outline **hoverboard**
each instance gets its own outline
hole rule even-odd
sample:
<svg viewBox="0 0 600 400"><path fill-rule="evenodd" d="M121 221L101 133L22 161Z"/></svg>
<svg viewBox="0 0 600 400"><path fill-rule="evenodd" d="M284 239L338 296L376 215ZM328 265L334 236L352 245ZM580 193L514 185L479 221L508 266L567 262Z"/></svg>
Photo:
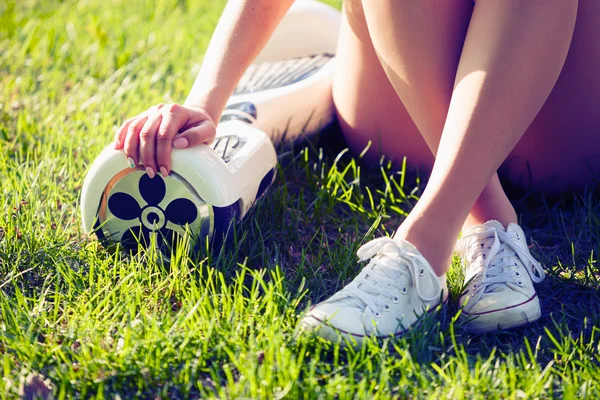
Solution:
<svg viewBox="0 0 600 400"><path fill-rule="evenodd" d="M240 80L221 117L213 144L173 150L171 172L165 179L158 173L152 180L141 165L133 169L128 166L125 154L109 146L102 151L90 168L82 187L81 208L83 227L87 233L94 232L105 246L120 243L123 248L134 251L141 247L155 247L165 252L180 238L191 238L196 246L209 241L214 246L222 243L235 221L243 218L258 199L263 196L274 180L277 161L274 142L295 139L300 135L317 131L331 121L333 114L331 86L341 13L327 5L311 0L302 0L294 3L262 51Z"/></svg>

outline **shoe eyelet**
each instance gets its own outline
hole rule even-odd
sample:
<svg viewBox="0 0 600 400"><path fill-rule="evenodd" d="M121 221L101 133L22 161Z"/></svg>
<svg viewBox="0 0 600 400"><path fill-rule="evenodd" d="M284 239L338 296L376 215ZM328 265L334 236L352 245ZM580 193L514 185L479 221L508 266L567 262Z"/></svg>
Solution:
<svg viewBox="0 0 600 400"><path fill-rule="evenodd" d="M388 304L386 304L385 303L384 308L385 311L389 311L391 308L392 307Z"/></svg>
<svg viewBox="0 0 600 400"><path fill-rule="evenodd" d="M399 303L400 299L398 296L395 296L392 300L392 302L396 304Z"/></svg>
<svg viewBox="0 0 600 400"><path fill-rule="evenodd" d="M519 286L523 286L523 282L522 281L518 281L517 283Z"/></svg>
<svg viewBox="0 0 600 400"><path fill-rule="evenodd" d="M517 232L516 235L517 240L520 240L521 237L520 236Z"/></svg>
<svg viewBox="0 0 600 400"><path fill-rule="evenodd" d="M402 294L405 295L407 294L408 290L406 287L403 287L401 291Z"/></svg>
<svg viewBox="0 0 600 400"><path fill-rule="evenodd" d="M383 315L379 312L375 312L374 315L376 318L379 318Z"/></svg>
<svg viewBox="0 0 600 400"><path fill-rule="evenodd" d="M515 275L516 277L520 277L521 275L522 274L518 271L516 271Z"/></svg>
<svg viewBox="0 0 600 400"><path fill-rule="evenodd" d="M519 265L515 262L514 261L514 266L518 266Z"/></svg>
<svg viewBox="0 0 600 400"><path fill-rule="evenodd" d="M422 267L419 272L419 276L422 276L420 277L424 276L425 271Z"/></svg>

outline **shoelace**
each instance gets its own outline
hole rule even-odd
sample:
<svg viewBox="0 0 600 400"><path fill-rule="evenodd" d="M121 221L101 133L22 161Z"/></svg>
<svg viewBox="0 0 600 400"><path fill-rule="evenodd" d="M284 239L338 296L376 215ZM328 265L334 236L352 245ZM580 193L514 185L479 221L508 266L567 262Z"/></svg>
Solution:
<svg viewBox="0 0 600 400"><path fill-rule="evenodd" d="M476 287L478 293L485 293L486 289L495 284L505 284L514 280L519 277L516 270L517 266L516 262L511 260L516 255L525 268L533 283L539 283L545 278L545 274L541 265L529 254L523 251L510 237L507 233L493 228L487 228L487 229L469 234L460 239L458 246L458 251L465 255L472 250L472 259L476 258L481 254L485 260L483 267L483 278L479 286ZM507 250L506 248L512 250L513 254L509 254L501 257L501 263L494 259L498 254ZM490 246L484 243L492 238L494 243ZM470 239L476 239L469 244ZM473 246L478 246L474 249L469 248Z"/></svg>
<svg viewBox="0 0 600 400"><path fill-rule="evenodd" d="M362 262L371 259L369 263L353 281L341 291L361 300L365 304L372 309L376 316L381 314L380 310L386 307L386 301L379 296L392 299L396 304L399 300L398 293L407 294L407 287L397 285L397 280L403 275L409 277L419 296L425 302L432 302L438 299L442 288L435 273L426 260L420 254L404 252L395 241L388 237L382 237L371 241L360 247L357 254ZM424 293L426 285L434 285L434 297L426 297ZM386 288L382 283L387 284Z"/></svg>

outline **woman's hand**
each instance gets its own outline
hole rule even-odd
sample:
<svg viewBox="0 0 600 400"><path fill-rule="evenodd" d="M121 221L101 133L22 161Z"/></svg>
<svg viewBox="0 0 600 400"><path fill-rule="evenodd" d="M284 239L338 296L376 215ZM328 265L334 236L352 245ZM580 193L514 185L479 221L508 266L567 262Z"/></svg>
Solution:
<svg viewBox="0 0 600 400"><path fill-rule="evenodd" d="M175 104L159 104L138 115L125 121L116 133L114 148L118 150L123 149L128 159L130 167L135 168L140 162L144 165L149 176L153 178L158 170L164 178L169 174L171 167L171 154L172 148L184 148L198 145L202 143L211 143L216 135L216 125L210 114L204 109L197 107L191 107Z"/></svg>
<svg viewBox="0 0 600 400"><path fill-rule="evenodd" d="M244 72L264 47L276 27L292 4L294 0L258 0L241 2L235 1L228 2L206 52L202 66L186 103L195 106L186 106L175 104L160 104L151 108L145 112L124 122L115 135L115 149L124 150L131 168L135 168L141 161L151 179L159 171L164 176L169 174L171 166L170 159L172 148L182 148L212 142L216 134L216 122Z"/></svg>

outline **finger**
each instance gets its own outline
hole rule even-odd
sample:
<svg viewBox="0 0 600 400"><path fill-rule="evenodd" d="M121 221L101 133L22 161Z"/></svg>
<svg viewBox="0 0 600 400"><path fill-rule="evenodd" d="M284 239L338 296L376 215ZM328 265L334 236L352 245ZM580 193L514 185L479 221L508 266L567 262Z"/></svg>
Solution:
<svg viewBox="0 0 600 400"><path fill-rule="evenodd" d="M178 134L173 142L173 146L179 149L196 146L203 143L207 143L209 144L213 141L216 134L216 128L213 122L208 120L202 122L198 125L190 128Z"/></svg>
<svg viewBox="0 0 600 400"><path fill-rule="evenodd" d="M162 176L165 177L170 173L171 167L171 156L173 141L177 133L186 121L185 115L181 111L181 106L173 103L163 110L163 116L161 124L158 130L156 145L156 158L158 166Z"/></svg>
<svg viewBox="0 0 600 400"><path fill-rule="evenodd" d="M157 171L155 159L155 152L157 131L161 123L162 115L157 112L152 112L140 132L140 143L139 147L141 162L146 168L146 173L153 179Z"/></svg>
<svg viewBox="0 0 600 400"><path fill-rule="evenodd" d="M137 166L139 158L138 154L139 140L139 132L147 120L147 116L143 114L130 123L128 127L126 135L124 141L124 151L127 157L130 168L135 168Z"/></svg>
<svg viewBox="0 0 600 400"><path fill-rule="evenodd" d="M139 116L135 116L126 120L118 129L114 137L114 149L118 150L123 149L125 136L127 132L129 125Z"/></svg>

